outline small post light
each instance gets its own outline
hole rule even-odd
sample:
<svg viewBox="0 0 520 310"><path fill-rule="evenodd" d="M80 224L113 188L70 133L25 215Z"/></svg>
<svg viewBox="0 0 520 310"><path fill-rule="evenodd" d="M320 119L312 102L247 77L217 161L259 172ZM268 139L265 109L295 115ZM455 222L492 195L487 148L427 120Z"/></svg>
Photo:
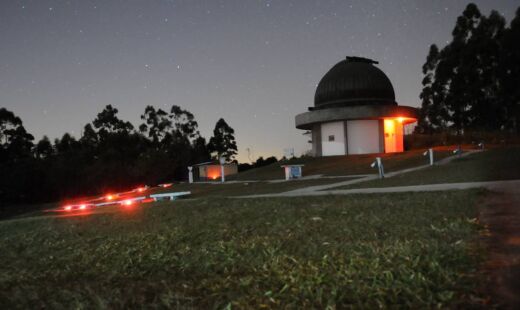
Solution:
<svg viewBox="0 0 520 310"><path fill-rule="evenodd" d="M226 162L226 158L222 156L219 159L221 167L221 182L224 183L225 181L224 169L224 165Z"/></svg>
<svg viewBox="0 0 520 310"><path fill-rule="evenodd" d="M433 166L434 162L434 159L433 150L434 149L430 148L422 154L424 155L422 156L426 156L429 155L429 162L430 166Z"/></svg>
<svg viewBox="0 0 520 310"><path fill-rule="evenodd" d="M188 167L189 175L189 182L190 184L193 183L193 167L191 166Z"/></svg>
<svg viewBox="0 0 520 310"><path fill-rule="evenodd" d="M380 157L376 157L376 159L371 165L372 169L373 168L377 167L378 168L379 178L382 179L384 178L384 169L382 161Z"/></svg>

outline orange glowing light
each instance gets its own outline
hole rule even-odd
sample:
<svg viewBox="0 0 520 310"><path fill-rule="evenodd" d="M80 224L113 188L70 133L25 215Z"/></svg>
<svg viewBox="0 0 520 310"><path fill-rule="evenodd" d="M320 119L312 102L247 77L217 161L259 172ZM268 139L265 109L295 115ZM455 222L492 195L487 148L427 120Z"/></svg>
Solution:
<svg viewBox="0 0 520 310"><path fill-rule="evenodd" d="M72 207L70 206L65 206L64 209L66 211L71 211L72 209Z"/></svg>
<svg viewBox="0 0 520 310"><path fill-rule="evenodd" d="M106 200L112 200L114 197L113 196L109 194L109 195L106 196Z"/></svg>
<svg viewBox="0 0 520 310"><path fill-rule="evenodd" d="M384 119L384 141L385 153L403 152L403 122L406 120L402 117L397 117L399 118L394 118Z"/></svg>
<svg viewBox="0 0 520 310"><path fill-rule="evenodd" d="M86 205L83 204L79 206L80 211L81 210L85 210L86 209Z"/></svg>
<svg viewBox="0 0 520 310"><path fill-rule="evenodd" d="M127 206L131 206L133 203L133 201L131 200L125 200L124 202L123 200L123 205Z"/></svg>

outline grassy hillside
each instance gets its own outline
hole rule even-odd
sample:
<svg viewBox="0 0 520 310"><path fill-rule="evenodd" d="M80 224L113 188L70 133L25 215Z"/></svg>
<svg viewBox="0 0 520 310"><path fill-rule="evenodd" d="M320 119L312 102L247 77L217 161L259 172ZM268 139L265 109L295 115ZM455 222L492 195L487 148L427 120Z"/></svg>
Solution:
<svg viewBox="0 0 520 310"><path fill-rule="evenodd" d="M353 155L343 156L312 157L289 160L289 162L280 162L263 167L242 172L232 178L238 180L259 180L284 179L284 172L280 165L288 163L293 163L304 164L303 171L303 176L322 174L326 176L338 176L362 174L373 174L377 171L369 166L375 159L375 157L382 157L386 171L390 172L402 169L423 165L428 163L428 159L422 155L425 149L408 151L403 153L385 154ZM436 147L435 152L436 160L452 155L451 151L456 147Z"/></svg>
<svg viewBox="0 0 520 310"><path fill-rule="evenodd" d="M445 165L429 167L425 169L412 172L381 180L374 180L336 188L337 189L379 187L400 186L446 183L471 182L520 179L520 146L513 146L511 147L505 147L489 149L484 152L454 160Z"/></svg>
<svg viewBox="0 0 520 310"><path fill-rule="evenodd" d="M220 197L224 197L248 195L274 193L279 193L311 186L330 184L354 179L356 178L341 177L336 178L329 178L302 180L292 180L274 183L262 181L258 182L223 183L199 183L187 184L189 183L174 184L172 187L163 189L159 188L152 191L149 193L155 193L177 191L189 191L192 193L189 198Z"/></svg>
<svg viewBox="0 0 520 310"><path fill-rule="evenodd" d="M205 309L231 306L241 308L303 308L348 307L377 308L390 306L420 308L468 306L476 284L470 276L479 262L473 244L479 226L475 223L476 211L474 207L478 192L472 191L459 192L370 195L242 200L217 198L159 203L151 207L137 206L125 209L113 209L113 213L47 218L27 218L0 222L0 304L5 308L133 308L142 306L163 308L192 307Z"/></svg>

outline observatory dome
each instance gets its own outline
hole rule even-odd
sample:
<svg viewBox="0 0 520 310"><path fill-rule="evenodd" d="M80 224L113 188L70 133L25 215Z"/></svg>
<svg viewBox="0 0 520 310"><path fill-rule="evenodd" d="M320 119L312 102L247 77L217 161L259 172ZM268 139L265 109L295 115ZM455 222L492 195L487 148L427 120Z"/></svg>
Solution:
<svg viewBox="0 0 520 310"><path fill-rule="evenodd" d="M315 94L313 110L360 105L396 105L394 89L389 79L384 72L375 66L378 62L366 58L349 56L332 67L324 76L319 83Z"/></svg>

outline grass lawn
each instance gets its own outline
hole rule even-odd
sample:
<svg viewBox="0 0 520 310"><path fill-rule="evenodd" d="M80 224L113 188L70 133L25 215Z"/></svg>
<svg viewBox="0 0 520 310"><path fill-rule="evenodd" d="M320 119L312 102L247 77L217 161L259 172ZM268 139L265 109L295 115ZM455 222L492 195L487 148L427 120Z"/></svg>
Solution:
<svg viewBox="0 0 520 310"><path fill-rule="evenodd" d="M289 163L305 164L302 171L304 176L321 174L327 176L334 176L364 174L374 174L378 172L369 166L375 159L375 157L382 157L386 171L394 171L427 164L429 160L421 154L426 150L413 150L402 153L355 155L343 156L312 157L290 160ZM284 171L280 166L283 162L279 162L267 166L242 172L232 178L240 180L259 180L284 179ZM435 147L435 153L437 160L452 155L451 151L456 147Z"/></svg>
<svg viewBox="0 0 520 310"><path fill-rule="evenodd" d="M480 227L476 222L476 202L481 191L458 191L452 192L261 199L214 198L158 203L151 207L137 207L88 216L40 218L24 218L0 222L0 304L5 308L99 308L173 307L222 308L229 306L240 308L324 308L328 306L372 308L389 306L421 308L444 307L464 307L470 303L477 283L471 276L481 259L475 241Z"/></svg>
<svg viewBox="0 0 520 310"><path fill-rule="evenodd" d="M293 180L274 183L266 182L228 183L221 184L217 182L213 183L195 183L191 184L185 183L179 183L167 188L154 187L143 193L135 193L125 196L128 198L159 193L168 192L191 191L189 198L216 197L222 197L261 194L276 193L293 190L310 186L330 184L355 179L351 177L339 177L337 178L329 178L302 180ZM0 219L10 218L18 216L41 214L42 210L56 209L62 207L67 204L79 204L85 201L96 198L103 195L89 197L82 197L82 199L72 199L60 202L51 203L36 205L31 205L13 206L9 208L0 209Z"/></svg>
<svg viewBox="0 0 520 310"><path fill-rule="evenodd" d="M381 180L373 180L335 188L333 189L366 188L431 184L446 183L471 182L502 180L520 179L520 147L515 147L495 148L487 150L484 152L475 154L455 160L445 165L435 166Z"/></svg>
<svg viewBox="0 0 520 310"><path fill-rule="evenodd" d="M273 183L267 182L226 183L222 184L217 182L213 184L209 183L185 183L175 184L171 187L167 188L158 188L154 189L150 193L155 193L177 191L191 191L189 198L214 197L240 196L245 195L263 194L274 193L279 193L311 186L330 184L354 179L356 178L343 177L339 178L329 178L302 180L293 180Z"/></svg>

